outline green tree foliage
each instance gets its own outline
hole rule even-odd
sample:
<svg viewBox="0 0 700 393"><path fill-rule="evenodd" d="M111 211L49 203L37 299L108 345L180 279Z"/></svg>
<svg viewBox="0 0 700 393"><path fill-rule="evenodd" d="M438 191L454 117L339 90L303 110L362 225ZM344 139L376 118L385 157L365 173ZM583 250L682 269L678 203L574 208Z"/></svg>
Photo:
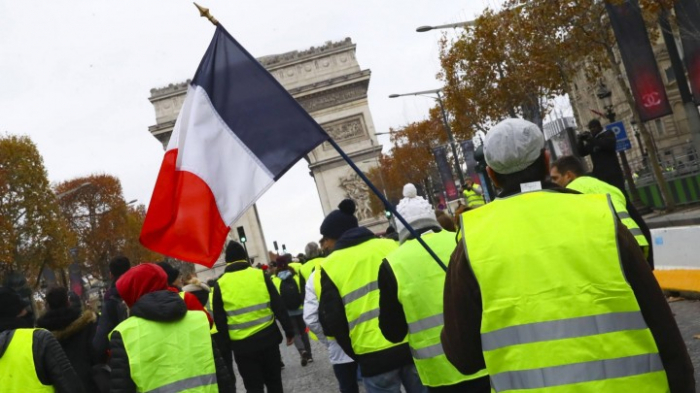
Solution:
<svg viewBox="0 0 700 393"><path fill-rule="evenodd" d="M69 244L73 241L66 222L60 212L56 196L51 190L43 160L35 144L26 136L0 135L0 263L5 271L18 270L27 277L29 284L33 286L40 269L45 265L51 268L61 268L70 264Z"/></svg>

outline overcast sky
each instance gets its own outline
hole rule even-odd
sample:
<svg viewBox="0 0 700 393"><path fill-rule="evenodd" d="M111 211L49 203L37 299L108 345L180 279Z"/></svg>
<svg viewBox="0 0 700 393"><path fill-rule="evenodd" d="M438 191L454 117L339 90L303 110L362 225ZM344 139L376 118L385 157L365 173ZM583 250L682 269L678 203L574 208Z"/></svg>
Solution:
<svg viewBox="0 0 700 393"><path fill-rule="evenodd" d="M122 182L125 200L138 199L139 203L148 204L163 155L162 145L148 133L148 127L155 124L155 111L148 99L151 88L164 86L191 78L214 32L214 26L200 17L190 1L81 1L63 2L24 0L0 4L0 133L28 134L39 147L52 183L95 173L116 175ZM470 20L498 0L367 0L343 1L297 0L293 2L276 0L238 1L200 0L236 39L257 57L307 48L350 37L357 46L357 58L361 67L372 71L369 93L369 103L377 133L424 118L432 101L424 98L388 99L388 95L436 88L441 85L437 79L440 32L416 33L415 28L421 25L436 25ZM301 252L308 241L320 239L319 228L323 215L314 182L303 159L259 200L258 205L268 248L272 249L272 240L284 243L294 253ZM388 145L388 138L380 136L380 142Z"/></svg>

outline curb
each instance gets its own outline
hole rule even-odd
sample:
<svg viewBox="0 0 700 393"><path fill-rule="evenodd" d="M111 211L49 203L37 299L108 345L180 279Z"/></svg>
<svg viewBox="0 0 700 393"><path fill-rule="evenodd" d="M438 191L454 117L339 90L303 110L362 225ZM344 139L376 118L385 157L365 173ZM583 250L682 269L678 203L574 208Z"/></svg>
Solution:
<svg viewBox="0 0 700 393"><path fill-rule="evenodd" d="M674 227L700 225L700 218L691 218L689 219L665 220L651 221L653 220L645 220L647 226L651 229L656 229Z"/></svg>

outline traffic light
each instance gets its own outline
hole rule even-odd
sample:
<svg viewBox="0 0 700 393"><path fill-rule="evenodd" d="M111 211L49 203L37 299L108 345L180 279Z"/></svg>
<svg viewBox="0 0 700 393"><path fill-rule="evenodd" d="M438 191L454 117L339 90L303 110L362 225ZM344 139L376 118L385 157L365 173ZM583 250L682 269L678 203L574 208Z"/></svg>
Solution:
<svg viewBox="0 0 700 393"><path fill-rule="evenodd" d="M273 243L275 251L278 251L279 249L277 241L273 241Z"/></svg>
<svg viewBox="0 0 700 393"><path fill-rule="evenodd" d="M241 243L246 243L247 241L246 235L243 226L238 226L240 227L237 227L238 236Z"/></svg>
<svg viewBox="0 0 700 393"><path fill-rule="evenodd" d="M385 213L385 215L387 219L391 219L392 215L392 212L390 210L386 210Z"/></svg>

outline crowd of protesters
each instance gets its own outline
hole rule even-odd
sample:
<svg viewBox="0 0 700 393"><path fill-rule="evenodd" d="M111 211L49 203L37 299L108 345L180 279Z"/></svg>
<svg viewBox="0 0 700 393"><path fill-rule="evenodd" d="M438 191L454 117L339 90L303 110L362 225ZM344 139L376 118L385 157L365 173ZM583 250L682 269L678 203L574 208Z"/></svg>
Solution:
<svg viewBox="0 0 700 393"><path fill-rule="evenodd" d="M27 316L28 304L10 288L0 288L0 392L236 392L234 362L247 392L283 392L281 344L296 346L302 368L313 364L312 339L324 346L341 392L393 392L567 392L695 392L693 366L666 299L654 278L650 246L636 214L630 213L626 193L599 168L588 175L581 160L567 156L550 164L542 133L532 122L510 118L494 126L483 141L487 171L499 193L493 202L485 203L481 187L470 180L463 186L464 203L458 206L454 215L435 209L408 183L396 211L404 218L380 236L359 224L353 200L345 199L320 224L321 241L308 243L303 256L281 255L265 269L252 267L243 246L233 240L226 245L224 273L204 284L194 277L184 282L179 271L168 262L132 264L122 256L109 262L111 280L98 313L70 299L66 288L52 288L45 294L46 312L35 321ZM599 131L593 123L593 134L580 142L589 154L601 155Z"/></svg>

